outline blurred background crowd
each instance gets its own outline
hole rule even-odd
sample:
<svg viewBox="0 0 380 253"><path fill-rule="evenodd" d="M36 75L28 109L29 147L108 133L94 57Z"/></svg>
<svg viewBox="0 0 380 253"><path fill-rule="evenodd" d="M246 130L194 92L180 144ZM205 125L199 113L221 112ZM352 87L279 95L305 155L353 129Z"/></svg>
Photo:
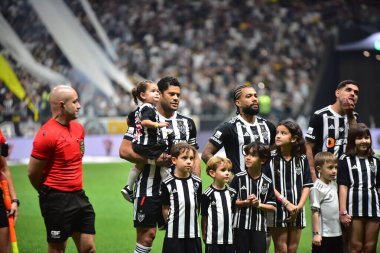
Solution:
<svg viewBox="0 0 380 253"><path fill-rule="evenodd" d="M177 1L153 0L127 1L115 0L88 0L90 5L106 32L118 57L113 61L128 77L134 84L143 79L158 80L162 77L169 75L177 77L183 85L180 112L190 116L198 116L200 120L215 119L220 122L235 112L232 97L232 90L238 85L246 83L256 83L260 96L269 95L271 101L269 110L263 111L264 116L275 122L287 118L292 118L304 126L310 113L310 104L316 89L327 41L337 39L339 28L353 25L380 24L380 9L375 1L346 1L342 0L320 1L209 0ZM42 23L33 9L26 0L2 0L0 4L1 13L33 55L36 61L67 77L78 91L82 104L82 115L88 117L125 117L135 106L130 94L117 83L113 82L118 98L108 97L87 83L85 78L72 66ZM26 71L0 43L1 54L8 60L30 99L39 112L39 121L34 123L33 116L25 102L13 95L5 84L0 81L0 122L10 121L14 122L16 135L30 136L49 116L48 97L51 83L40 80ZM66 0L64 1L83 26L100 45L100 40L82 6L80 0Z"/></svg>

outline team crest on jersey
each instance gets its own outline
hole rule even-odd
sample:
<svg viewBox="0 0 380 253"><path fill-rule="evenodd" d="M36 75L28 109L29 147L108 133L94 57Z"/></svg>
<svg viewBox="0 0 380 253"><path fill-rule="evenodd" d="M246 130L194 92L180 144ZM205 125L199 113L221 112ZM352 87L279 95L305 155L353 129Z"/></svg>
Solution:
<svg viewBox="0 0 380 253"><path fill-rule="evenodd" d="M141 209L140 211L137 215L137 218L139 222L141 222L145 219L145 215L146 214L142 213Z"/></svg>
<svg viewBox="0 0 380 253"><path fill-rule="evenodd" d="M194 190L196 193L199 187L200 186L198 182L195 182L194 185Z"/></svg>
<svg viewBox="0 0 380 253"><path fill-rule="evenodd" d="M85 151L84 140L79 140L80 149L82 156L84 155Z"/></svg>
<svg viewBox="0 0 380 253"><path fill-rule="evenodd" d="M268 184L263 184L260 189L260 193L263 195L267 194L268 190Z"/></svg>
<svg viewBox="0 0 380 253"><path fill-rule="evenodd" d="M295 169L297 175L300 175L301 174L302 168L300 164L296 164Z"/></svg>
<svg viewBox="0 0 380 253"><path fill-rule="evenodd" d="M369 165L371 171L374 172L377 170L377 167L373 162L372 160Z"/></svg>

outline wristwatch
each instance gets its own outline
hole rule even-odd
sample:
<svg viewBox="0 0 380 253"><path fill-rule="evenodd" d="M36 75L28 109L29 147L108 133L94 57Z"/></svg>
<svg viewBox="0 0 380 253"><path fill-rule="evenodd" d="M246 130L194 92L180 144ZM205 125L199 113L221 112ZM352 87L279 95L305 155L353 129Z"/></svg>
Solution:
<svg viewBox="0 0 380 253"><path fill-rule="evenodd" d="M313 235L320 235L320 233L318 232L314 232L313 230Z"/></svg>
<svg viewBox="0 0 380 253"><path fill-rule="evenodd" d="M18 199L13 199L12 198L11 203L17 203L17 206L20 206L20 200Z"/></svg>

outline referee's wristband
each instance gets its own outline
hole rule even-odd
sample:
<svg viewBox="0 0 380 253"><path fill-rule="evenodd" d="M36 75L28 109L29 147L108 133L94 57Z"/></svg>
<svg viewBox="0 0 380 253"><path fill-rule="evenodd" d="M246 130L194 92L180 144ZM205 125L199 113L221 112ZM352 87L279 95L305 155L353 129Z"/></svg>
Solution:
<svg viewBox="0 0 380 253"><path fill-rule="evenodd" d="M156 165L155 159L148 159L147 162L148 164L152 165Z"/></svg>

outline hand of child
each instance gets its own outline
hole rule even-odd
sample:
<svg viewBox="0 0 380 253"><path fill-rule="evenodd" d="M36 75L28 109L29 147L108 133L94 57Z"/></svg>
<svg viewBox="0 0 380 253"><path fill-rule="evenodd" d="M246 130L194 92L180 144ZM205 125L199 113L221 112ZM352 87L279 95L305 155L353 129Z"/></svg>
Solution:
<svg viewBox="0 0 380 253"><path fill-rule="evenodd" d="M317 246L321 246L322 239L321 235L317 234L319 235L314 235L313 238L312 243Z"/></svg>
<svg viewBox="0 0 380 253"><path fill-rule="evenodd" d="M291 222L295 221L298 215L299 210L298 206L296 206L289 202L289 204L287 204L286 208L289 213L289 215L286 219L285 221L287 222Z"/></svg>
<svg viewBox="0 0 380 253"><path fill-rule="evenodd" d="M169 122L163 121L164 122L159 122L158 125L160 128L169 126L171 124Z"/></svg>
<svg viewBox="0 0 380 253"><path fill-rule="evenodd" d="M348 214L341 216L340 217L340 221L343 225L343 226L347 227L351 224L352 218L352 216Z"/></svg>

